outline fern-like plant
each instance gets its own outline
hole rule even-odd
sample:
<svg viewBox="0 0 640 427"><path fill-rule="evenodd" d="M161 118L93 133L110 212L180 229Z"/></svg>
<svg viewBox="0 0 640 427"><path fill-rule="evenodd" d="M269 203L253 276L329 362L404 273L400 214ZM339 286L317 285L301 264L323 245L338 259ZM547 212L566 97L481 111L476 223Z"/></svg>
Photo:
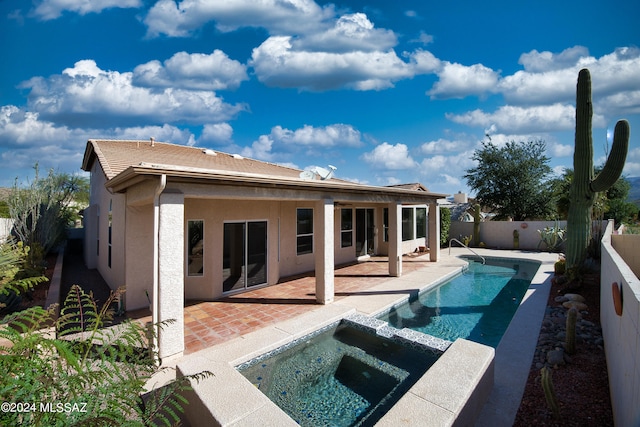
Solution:
<svg viewBox="0 0 640 427"><path fill-rule="evenodd" d="M85 293L79 286L73 285L56 320L54 308L47 310L36 307L7 316L0 327L0 370L3 374L0 390L0 401L21 404L22 411L0 411L0 425L85 426L135 426L179 424L180 414L187 403L180 392L190 388L190 379L199 380L212 374L207 372L188 378L180 378L142 398L145 384L151 377L162 369L156 365L156 356L150 349L149 343L154 330L152 326L129 320L110 326L114 313L110 307L123 290L119 288L99 309L91 293ZM32 405L25 410L24 404Z"/></svg>
<svg viewBox="0 0 640 427"><path fill-rule="evenodd" d="M40 283L47 281L46 277L41 275L37 272L29 269L25 264L30 250L29 246L24 246L22 242L17 242L10 240L0 245L0 314L4 314L4 310L9 311L17 307L21 300L21 294L32 289Z"/></svg>

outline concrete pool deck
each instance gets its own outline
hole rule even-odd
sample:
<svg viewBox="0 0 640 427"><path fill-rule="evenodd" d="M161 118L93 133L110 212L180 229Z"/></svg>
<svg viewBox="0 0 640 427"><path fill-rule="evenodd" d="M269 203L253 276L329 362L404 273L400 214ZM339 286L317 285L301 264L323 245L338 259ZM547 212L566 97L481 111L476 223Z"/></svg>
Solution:
<svg viewBox="0 0 640 427"><path fill-rule="evenodd" d="M246 293L217 302L193 304L204 314L195 315L193 310L185 312L185 325L201 335L187 356L175 361L179 372L185 374L209 370L216 375L196 385L186 416L193 425L199 425L198 420L216 420L221 425L253 425L258 418L262 425L280 425L287 420L296 425L289 418L237 372L235 366L356 312L374 316L416 292L456 274L466 264L457 256L471 254L465 248L452 248L451 253L443 249L439 263L420 262L421 256L403 263L403 275L397 279L386 276L386 262L363 263L336 270L336 302L326 306L314 304L312 277L300 277L275 286ZM542 264L493 357L493 349L463 340L456 342L455 351L447 351L436 369L431 368L422 380L380 421L379 425L414 425L419 420L420 425L439 425L468 424L477 417L476 426L511 425L520 404L530 367L546 305L556 254L509 251L475 250L484 256L538 260ZM218 310L234 315L234 332L222 337L200 324L214 318ZM466 405L475 392L484 404L482 408L472 408L471 420ZM488 386L484 377L487 372L493 377L493 387ZM258 312L263 315L262 321L253 315ZM200 351L194 349L199 346L208 346Z"/></svg>

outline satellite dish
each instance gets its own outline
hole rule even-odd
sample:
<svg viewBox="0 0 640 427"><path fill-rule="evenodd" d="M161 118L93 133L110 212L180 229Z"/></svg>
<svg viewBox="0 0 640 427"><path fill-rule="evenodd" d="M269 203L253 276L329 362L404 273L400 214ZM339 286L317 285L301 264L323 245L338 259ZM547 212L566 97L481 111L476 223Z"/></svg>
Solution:
<svg viewBox="0 0 640 427"><path fill-rule="evenodd" d="M300 177L301 179L310 180L314 180L315 178L315 173L311 171L307 170L300 172Z"/></svg>
<svg viewBox="0 0 640 427"><path fill-rule="evenodd" d="M321 179L324 180L330 179L333 175L334 171L338 169L336 167L332 165L327 165L330 170L317 166L313 168L313 171L320 176Z"/></svg>

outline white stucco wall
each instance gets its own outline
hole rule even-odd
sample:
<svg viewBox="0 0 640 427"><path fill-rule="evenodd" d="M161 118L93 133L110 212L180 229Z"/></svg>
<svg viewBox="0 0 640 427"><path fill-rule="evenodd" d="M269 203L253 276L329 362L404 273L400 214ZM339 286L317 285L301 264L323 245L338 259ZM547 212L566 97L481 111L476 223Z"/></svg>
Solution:
<svg viewBox="0 0 640 427"><path fill-rule="evenodd" d="M480 223L480 241L490 248L503 249L514 249L514 241L513 232L517 229L519 236L519 249L524 250L544 250L547 248L543 245L539 246L541 239L538 230L542 230L546 227L555 227L556 221L485 221ZM449 236L449 238L455 238L462 241L465 236L473 235L473 222L452 221ZM566 221L559 221L558 223L561 228L566 228Z"/></svg>
<svg viewBox="0 0 640 427"><path fill-rule="evenodd" d="M640 361L640 284L637 274L634 273L625 259L612 244L612 237L614 242L621 236L612 236L613 224L611 220L601 243L601 288L600 314L607 364L610 393L615 426L640 426ZM622 297L622 313L619 317L614 310L612 287L613 282L619 286ZM639 236L633 236L637 248Z"/></svg>
<svg viewBox="0 0 640 427"><path fill-rule="evenodd" d="M640 249L640 235L633 235L629 234L615 235L615 234L611 236L611 243L616 252L624 259L626 263L637 277L640 277Z"/></svg>
<svg viewBox="0 0 640 427"><path fill-rule="evenodd" d="M159 322L173 321L169 324L163 324L158 331L158 353L160 360L182 354L184 350L184 303L185 299L184 282L184 247L182 243L184 239L184 194L177 192L166 191L160 194L157 218L158 222L158 249L157 253L158 269L158 285L157 316L154 310L154 321Z"/></svg>

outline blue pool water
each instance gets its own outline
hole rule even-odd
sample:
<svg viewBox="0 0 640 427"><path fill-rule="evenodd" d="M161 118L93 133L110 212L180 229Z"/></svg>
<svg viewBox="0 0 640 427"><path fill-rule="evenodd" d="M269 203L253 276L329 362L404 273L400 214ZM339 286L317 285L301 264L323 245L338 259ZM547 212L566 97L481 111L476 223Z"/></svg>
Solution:
<svg viewBox="0 0 640 427"><path fill-rule="evenodd" d="M242 374L301 426L372 426L415 383L438 358L439 353L421 351L380 336L370 334L352 327L341 324L304 338L287 346L237 367Z"/></svg>
<svg viewBox="0 0 640 427"><path fill-rule="evenodd" d="M509 259L487 258L486 265L469 258L469 268L464 273L437 287L411 298L405 303L391 309L388 313L378 318L397 328L407 328L447 340L453 341L458 338L463 338L496 348L518 307L539 265L535 262Z"/></svg>

